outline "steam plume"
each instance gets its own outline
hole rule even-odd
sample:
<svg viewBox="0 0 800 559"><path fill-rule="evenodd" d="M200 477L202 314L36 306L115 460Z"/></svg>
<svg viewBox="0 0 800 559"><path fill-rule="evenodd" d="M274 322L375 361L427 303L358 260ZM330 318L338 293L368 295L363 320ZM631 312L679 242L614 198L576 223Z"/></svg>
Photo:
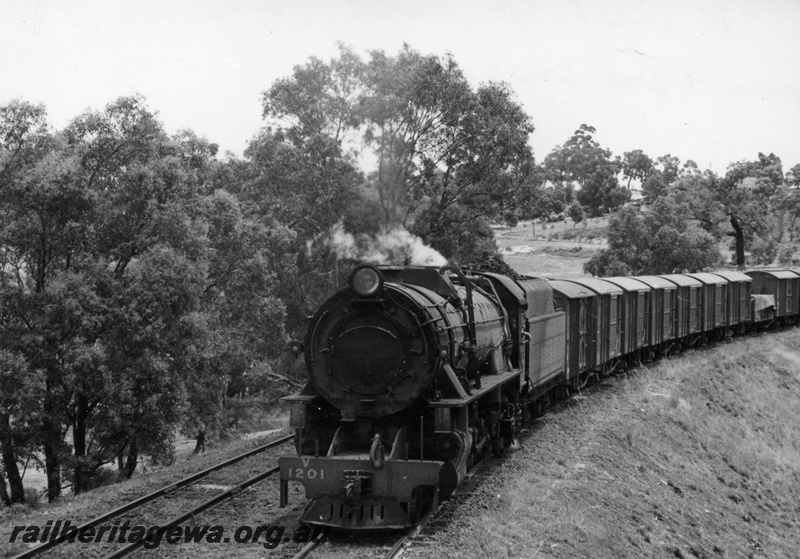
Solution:
<svg viewBox="0 0 800 559"><path fill-rule="evenodd" d="M361 261L367 263L382 265L409 265L444 266L448 261L436 250L428 246L419 238L401 227L396 228L390 231L379 233L375 238L360 236L358 240L351 234L346 231L341 223L337 223L333 228L326 244L332 248L340 258Z"/></svg>

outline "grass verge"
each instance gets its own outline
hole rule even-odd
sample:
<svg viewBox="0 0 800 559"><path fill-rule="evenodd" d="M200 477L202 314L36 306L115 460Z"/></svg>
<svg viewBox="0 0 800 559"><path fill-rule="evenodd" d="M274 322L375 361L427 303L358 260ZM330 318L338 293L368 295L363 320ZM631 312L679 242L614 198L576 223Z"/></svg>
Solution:
<svg viewBox="0 0 800 559"><path fill-rule="evenodd" d="M611 386L547 416L527 438L523 448L498 466L497 484L483 488L436 547L443 557L798 557L800 546L800 329L720 345L668 359L616 379Z"/></svg>

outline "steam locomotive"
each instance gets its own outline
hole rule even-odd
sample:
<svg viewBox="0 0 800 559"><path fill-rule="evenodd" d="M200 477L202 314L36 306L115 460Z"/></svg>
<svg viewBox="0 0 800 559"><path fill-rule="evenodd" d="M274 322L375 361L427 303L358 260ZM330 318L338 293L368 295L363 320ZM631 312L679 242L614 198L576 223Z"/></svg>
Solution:
<svg viewBox="0 0 800 559"><path fill-rule="evenodd" d="M347 530L402 529L416 525L463 481L470 467L490 453L499 454L512 445L524 421L544 412L552 399L576 391L594 377L601 378L624 366L712 339L721 339L773 324L797 324L800 320L800 273L789 270L769 270L571 280L551 280L478 271L464 273L456 267L401 267L362 265L353 270L347 286L330 297L314 315L298 352L304 353L309 379L301 393L287 397L298 456L280 457L280 505L287 505L289 481L302 483L309 501L301 521Z"/></svg>

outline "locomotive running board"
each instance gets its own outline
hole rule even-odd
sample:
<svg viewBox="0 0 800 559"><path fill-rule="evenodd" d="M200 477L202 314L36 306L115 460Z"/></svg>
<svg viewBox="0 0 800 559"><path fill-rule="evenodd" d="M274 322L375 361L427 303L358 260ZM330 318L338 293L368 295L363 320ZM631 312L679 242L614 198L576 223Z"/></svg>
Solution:
<svg viewBox="0 0 800 559"><path fill-rule="evenodd" d="M490 375L485 375L480 377L481 383L481 388L474 390L470 395L464 394L463 398L444 398L434 401L428 401L428 405L433 408L440 407L463 407L468 405L506 383L513 380L518 380L520 377L520 371L516 369L509 372Z"/></svg>

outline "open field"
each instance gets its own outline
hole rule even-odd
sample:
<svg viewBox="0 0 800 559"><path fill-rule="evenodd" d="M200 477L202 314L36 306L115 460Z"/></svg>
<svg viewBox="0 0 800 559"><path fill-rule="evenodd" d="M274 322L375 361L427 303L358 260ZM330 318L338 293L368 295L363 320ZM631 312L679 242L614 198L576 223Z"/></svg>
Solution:
<svg viewBox="0 0 800 559"><path fill-rule="evenodd" d="M522 274L550 278L564 278L587 277L582 268L585 261L598 251L606 248L604 230L607 222L600 218L588 219L586 224L573 225L571 221L542 224L537 222L534 230L530 222L522 222L513 228L501 227L495 228L496 241L506 263ZM575 236L572 238L562 238L566 236Z"/></svg>

